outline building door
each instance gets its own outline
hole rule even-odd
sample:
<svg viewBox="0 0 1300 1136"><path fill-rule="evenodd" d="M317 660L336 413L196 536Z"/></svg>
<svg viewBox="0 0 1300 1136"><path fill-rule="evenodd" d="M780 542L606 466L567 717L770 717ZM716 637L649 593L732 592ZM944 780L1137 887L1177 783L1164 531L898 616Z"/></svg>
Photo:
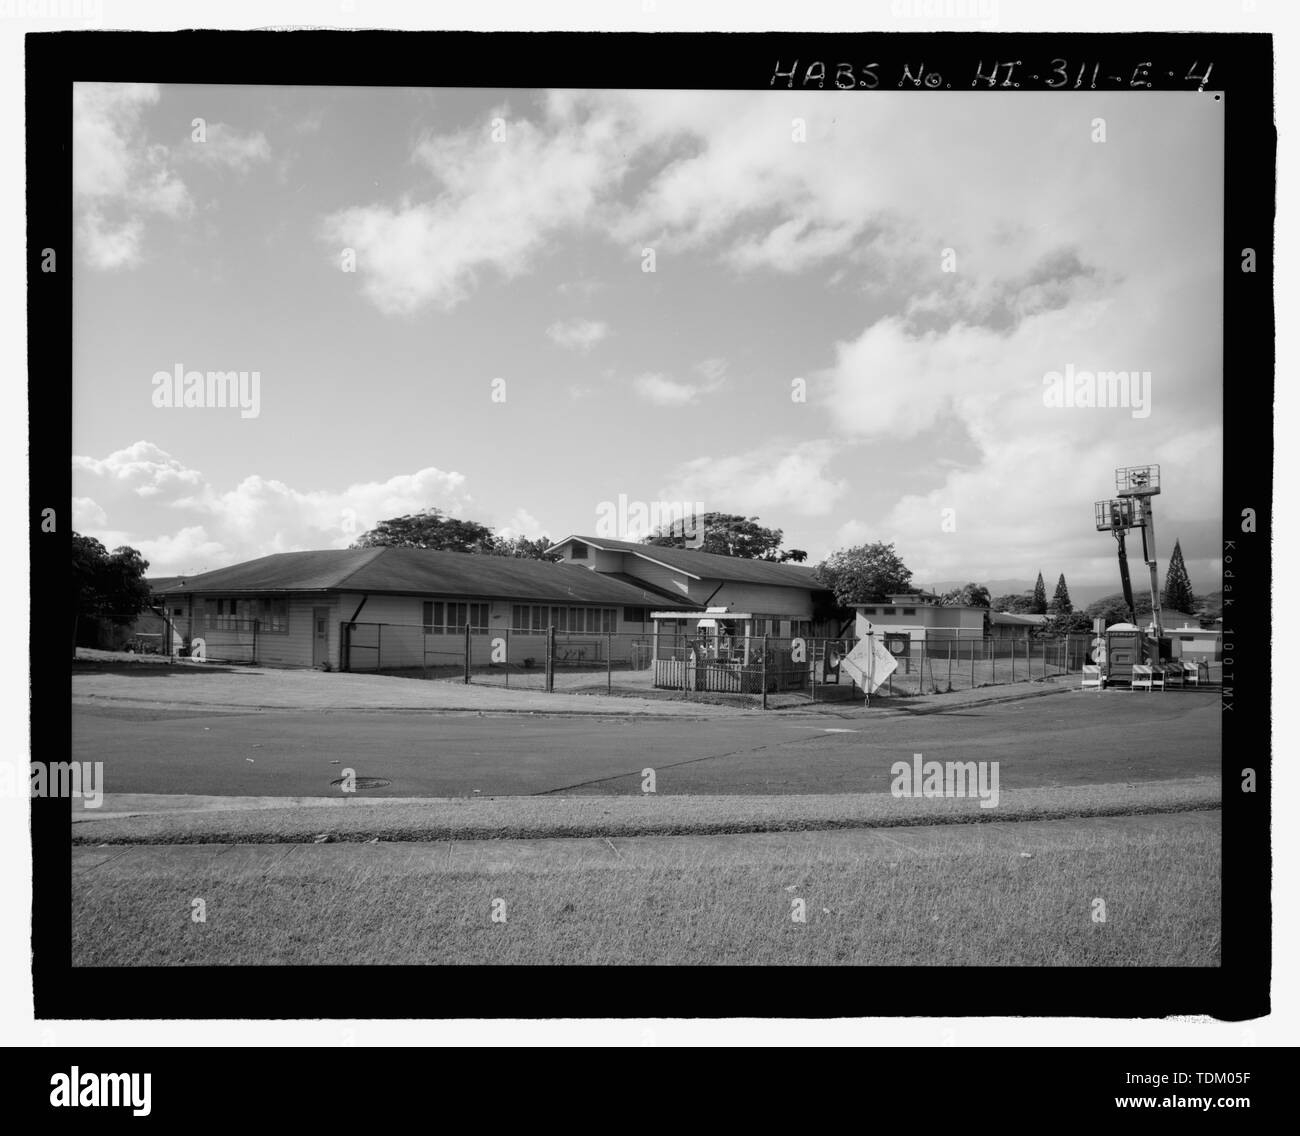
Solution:
<svg viewBox="0 0 1300 1136"><path fill-rule="evenodd" d="M314 667L323 665L329 661L328 633L330 609L326 607L314 607L313 612L313 644L312 663Z"/></svg>

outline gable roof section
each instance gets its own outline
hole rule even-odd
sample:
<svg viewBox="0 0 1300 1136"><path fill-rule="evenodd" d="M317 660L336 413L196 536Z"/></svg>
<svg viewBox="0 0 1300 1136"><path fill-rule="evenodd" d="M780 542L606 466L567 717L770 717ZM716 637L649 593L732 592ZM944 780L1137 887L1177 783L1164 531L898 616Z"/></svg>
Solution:
<svg viewBox="0 0 1300 1136"><path fill-rule="evenodd" d="M572 541L580 541L598 550L628 552L646 560L697 578L709 578L729 581L818 590L828 590L815 577L815 567L734 557L694 550L650 545L634 542L574 534L552 544L552 550Z"/></svg>
<svg viewBox="0 0 1300 1136"><path fill-rule="evenodd" d="M366 549L324 550L275 554L188 578L167 593L243 594L303 591L314 592L340 591L403 594L497 597L536 601L662 606L664 597L659 593L575 566L519 558L391 547Z"/></svg>

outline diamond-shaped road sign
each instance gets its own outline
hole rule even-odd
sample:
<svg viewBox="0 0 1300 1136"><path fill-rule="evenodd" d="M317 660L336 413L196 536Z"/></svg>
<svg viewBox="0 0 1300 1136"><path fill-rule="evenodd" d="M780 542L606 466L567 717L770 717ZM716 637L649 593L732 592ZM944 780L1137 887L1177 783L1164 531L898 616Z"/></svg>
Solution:
<svg viewBox="0 0 1300 1136"><path fill-rule="evenodd" d="M849 654L842 659L841 666L847 669L850 675L868 694L873 693L885 682L897 667L897 660L888 650L878 636L867 633Z"/></svg>

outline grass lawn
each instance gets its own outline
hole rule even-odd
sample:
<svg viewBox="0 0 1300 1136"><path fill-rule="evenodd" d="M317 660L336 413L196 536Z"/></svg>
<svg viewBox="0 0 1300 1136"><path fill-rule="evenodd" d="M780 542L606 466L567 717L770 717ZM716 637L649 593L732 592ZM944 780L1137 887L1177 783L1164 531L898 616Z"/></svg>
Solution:
<svg viewBox="0 0 1300 1136"><path fill-rule="evenodd" d="M1217 811L1165 822L1140 821L1128 827L1071 822L1017 845L1016 825L1002 826L1002 843L971 838L983 825L931 830L926 840L890 842L886 837L807 839L763 857L744 854L746 837L719 838L707 847L682 841L681 853L611 862L616 846L591 856L544 856L474 864L451 857L447 846L427 845L417 857L390 846L228 850L220 854L159 856L132 864L130 852L73 875L73 957L75 965L447 964L732 964L1216 966L1220 964L1220 843ZM206 902L206 923L191 922L192 899ZM806 923L792 919L796 900L804 901ZM493 920L494 900L504 901L505 922ZM1105 900L1105 922L1094 920L1097 899Z"/></svg>

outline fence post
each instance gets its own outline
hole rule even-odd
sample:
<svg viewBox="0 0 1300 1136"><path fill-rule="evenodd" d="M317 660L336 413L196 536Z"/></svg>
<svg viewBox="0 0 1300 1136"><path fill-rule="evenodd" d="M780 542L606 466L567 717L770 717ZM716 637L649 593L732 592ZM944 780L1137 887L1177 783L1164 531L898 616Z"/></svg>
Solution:
<svg viewBox="0 0 1300 1136"><path fill-rule="evenodd" d="M504 629L505 633L504 639L505 643L505 657L504 661L505 669L505 685L508 689L511 662L510 639L511 628L508 627Z"/></svg>
<svg viewBox="0 0 1300 1136"><path fill-rule="evenodd" d="M465 627L464 646L464 684L470 684L471 680L471 629L468 620Z"/></svg>
<svg viewBox="0 0 1300 1136"><path fill-rule="evenodd" d="M767 685L768 671L768 635L765 633L763 637L762 648L763 652L762 661L761 681L762 685L761 705L764 710L768 709Z"/></svg>
<svg viewBox="0 0 1300 1136"><path fill-rule="evenodd" d="M971 669L971 690L975 689L975 675L976 671L975 662L975 658L974 641L972 640L970 655Z"/></svg>
<svg viewBox="0 0 1300 1136"><path fill-rule="evenodd" d="M612 632L607 632L606 652L607 670L607 694L612 694Z"/></svg>
<svg viewBox="0 0 1300 1136"><path fill-rule="evenodd" d="M382 623L376 625L377 629L376 656L376 673L382 669Z"/></svg>
<svg viewBox="0 0 1300 1136"><path fill-rule="evenodd" d="M256 618L252 622L253 641L252 646L252 663L257 664L257 637L259 622Z"/></svg>
<svg viewBox="0 0 1300 1136"><path fill-rule="evenodd" d="M545 672L545 688L547 692L553 692L554 672L555 627L552 625L547 628L546 643Z"/></svg>
<svg viewBox="0 0 1300 1136"><path fill-rule="evenodd" d="M952 642L950 639L948 647L948 677L947 684L949 691L951 691L952 679Z"/></svg>

